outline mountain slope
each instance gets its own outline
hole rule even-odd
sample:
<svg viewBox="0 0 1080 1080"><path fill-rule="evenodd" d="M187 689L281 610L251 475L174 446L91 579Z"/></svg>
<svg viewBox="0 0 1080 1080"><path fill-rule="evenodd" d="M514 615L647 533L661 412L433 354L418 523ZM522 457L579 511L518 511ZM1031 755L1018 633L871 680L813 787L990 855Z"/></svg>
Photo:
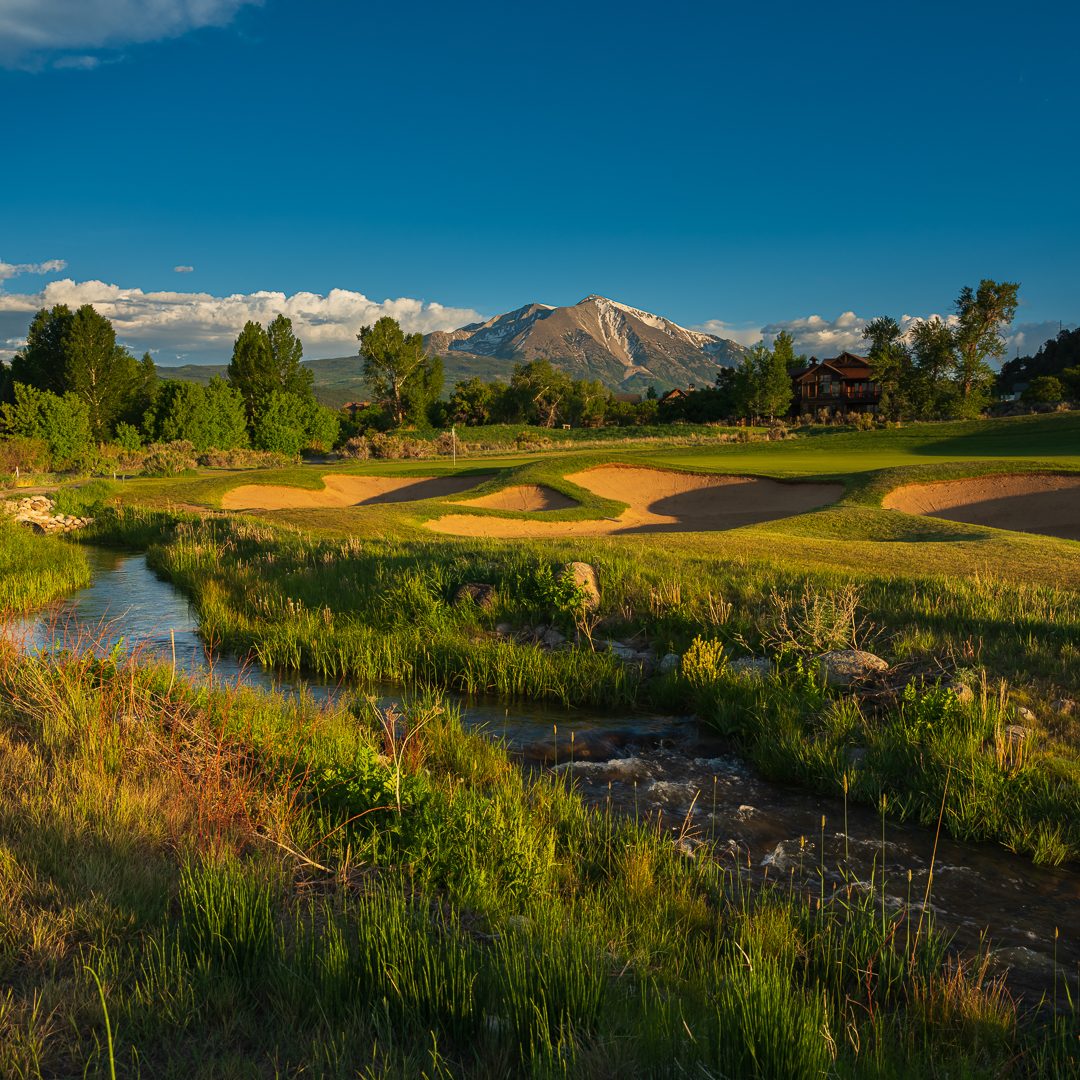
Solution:
<svg viewBox="0 0 1080 1080"><path fill-rule="evenodd" d="M448 333L437 332L424 336L427 353L442 355L448 362L445 367L469 366L468 357L495 359L520 364L544 357L575 378L598 379L611 389L635 390L654 384L659 388L713 383L718 366L738 365L746 349L732 341L686 329L666 319L593 294L571 307L551 307L536 303Z"/></svg>
<svg viewBox="0 0 1080 1080"><path fill-rule="evenodd" d="M479 377L487 381L509 382L515 364L545 358L575 379L597 380L613 391L640 392L652 384L660 391L674 387L712 385L719 367L739 365L746 350L733 341L689 330L664 318L597 296L589 296L576 305L561 308L534 304L449 332L434 332L423 337L426 353L444 358L444 396L450 392L457 381ZM324 403L333 406L340 400L366 399L362 358L357 355L301 361L314 372L317 400L323 387ZM207 383L213 375L225 375L226 365L188 365L158 369L160 377Z"/></svg>

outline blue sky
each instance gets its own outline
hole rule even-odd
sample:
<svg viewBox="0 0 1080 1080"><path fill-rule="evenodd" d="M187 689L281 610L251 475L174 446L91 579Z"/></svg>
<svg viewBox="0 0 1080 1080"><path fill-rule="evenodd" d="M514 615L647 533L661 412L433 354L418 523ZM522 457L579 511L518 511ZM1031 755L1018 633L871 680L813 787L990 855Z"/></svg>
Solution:
<svg viewBox="0 0 1080 1080"><path fill-rule="evenodd" d="M855 341L863 318L947 313L960 287L985 277L1020 281L1019 346L1080 319L1080 225L1076 125L1080 9L1063 3L751 4L550 3L543 7L487 3L388 5L280 0L0 0L0 78L5 166L0 172L0 350L14 348L36 304L89 299L116 319L125 341L155 350L160 362L221 360L245 317L293 313L310 357L348 352L357 323L389 310L413 329L447 328L529 303L571 304L592 292L748 342L765 327L795 326L805 347L820 354Z"/></svg>

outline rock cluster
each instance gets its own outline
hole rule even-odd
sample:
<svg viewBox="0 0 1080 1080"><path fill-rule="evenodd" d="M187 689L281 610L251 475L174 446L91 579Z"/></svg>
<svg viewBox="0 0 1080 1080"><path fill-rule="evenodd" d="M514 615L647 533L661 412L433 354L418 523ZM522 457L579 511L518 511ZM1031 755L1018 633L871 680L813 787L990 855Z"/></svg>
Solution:
<svg viewBox="0 0 1080 1080"><path fill-rule="evenodd" d="M54 504L50 498L41 494L17 500L4 501L3 510L5 514L14 515L14 520L31 528L37 533L70 532L92 523L94 519L54 513Z"/></svg>

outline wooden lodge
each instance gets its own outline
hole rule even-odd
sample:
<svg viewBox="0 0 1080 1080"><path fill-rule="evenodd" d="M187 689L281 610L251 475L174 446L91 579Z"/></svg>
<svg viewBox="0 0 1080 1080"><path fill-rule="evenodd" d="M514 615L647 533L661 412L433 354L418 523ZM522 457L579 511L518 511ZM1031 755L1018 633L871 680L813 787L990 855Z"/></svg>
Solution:
<svg viewBox="0 0 1080 1080"><path fill-rule="evenodd" d="M807 367L790 370L793 386L791 413L794 417L812 414L823 408L838 410L843 414L866 412L875 413L881 398L881 386L872 379L870 365L866 358L844 351L838 357L820 360L812 356Z"/></svg>

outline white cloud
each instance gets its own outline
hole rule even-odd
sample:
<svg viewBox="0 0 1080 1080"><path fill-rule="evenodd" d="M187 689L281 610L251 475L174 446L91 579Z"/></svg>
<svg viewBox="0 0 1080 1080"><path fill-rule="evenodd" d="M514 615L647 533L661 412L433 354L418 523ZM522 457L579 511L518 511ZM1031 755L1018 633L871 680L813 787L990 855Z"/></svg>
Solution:
<svg viewBox="0 0 1080 1080"><path fill-rule="evenodd" d="M193 272L194 268L193 266L178 265L174 267L174 272L184 274Z"/></svg>
<svg viewBox="0 0 1080 1080"><path fill-rule="evenodd" d="M183 354L188 362L219 363L228 360L235 338L249 319L267 325L279 312L289 317L310 359L356 353L358 329L387 314L397 319L405 331L426 333L436 330L450 330L485 318L473 309L458 309L408 298L388 299L378 303L357 292L334 288L326 296L302 291L293 295L268 291L219 297L206 293L166 291L146 293L96 281L59 280L48 283L41 292L33 294L0 293L0 343L0 358L10 358L35 311L63 302L72 308L91 303L99 313L111 319L119 339L136 351L151 350L166 364Z"/></svg>
<svg viewBox="0 0 1080 1080"><path fill-rule="evenodd" d="M835 319L828 320L816 315L791 320L772 322L762 327L760 336L771 346L780 332L785 331L793 335L795 353L822 358L834 357L844 350L865 356L868 344L863 337L863 329L872 320L856 316L853 311L846 311ZM915 323L940 317L933 314L922 316L904 314L897 322L906 337ZM951 315L942 317L947 323L955 323L957 317Z"/></svg>
<svg viewBox="0 0 1080 1080"><path fill-rule="evenodd" d="M1039 323L1029 322L1014 324L1010 329L1006 337L1010 357L1017 355L1017 350L1020 356L1034 355L1042 344L1057 337L1060 329L1069 330L1077 329L1077 323L1062 323L1047 320Z"/></svg>
<svg viewBox="0 0 1080 1080"><path fill-rule="evenodd" d="M65 269L67 265L66 260L56 259L37 264L8 264L0 260L0 282L20 275L25 273L38 275L61 271Z"/></svg>
<svg viewBox="0 0 1080 1080"><path fill-rule="evenodd" d="M708 334L731 340L743 345L752 345L761 339L761 330L754 328L745 328L740 329L731 324L718 319L710 319L699 325L692 326L687 328L695 332Z"/></svg>
<svg viewBox="0 0 1080 1080"><path fill-rule="evenodd" d="M0 66L37 70L44 66L51 55L77 49L79 55L63 55L52 61L54 67L89 68L97 65L99 58L83 54L89 49L113 49L127 45L180 36L195 28L226 25L244 4L262 5L263 0L0 0Z"/></svg>

